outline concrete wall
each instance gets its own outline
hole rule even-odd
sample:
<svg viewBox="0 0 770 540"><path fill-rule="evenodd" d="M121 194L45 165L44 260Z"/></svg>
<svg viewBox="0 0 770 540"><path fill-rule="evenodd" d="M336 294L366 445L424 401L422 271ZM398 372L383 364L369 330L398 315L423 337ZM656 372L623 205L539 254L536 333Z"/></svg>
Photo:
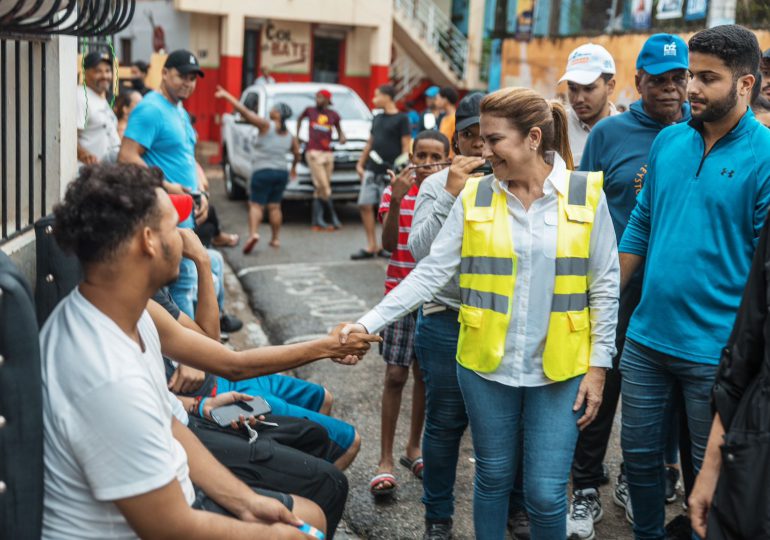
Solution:
<svg viewBox="0 0 770 540"><path fill-rule="evenodd" d="M564 72L569 53L576 47L589 41L603 45L612 54L616 64L616 85L613 102L627 104L638 99L634 81L636 58L643 44L649 36L640 34L629 34L614 36L599 36L588 39L584 37L555 39L534 39L528 44L509 39L503 43L501 86L524 86L533 88L547 97L556 97L558 92L567 95L566 83L556 85ZM755 31L762 49L770 47L770 31ZM680 34L686 41L693 34Z"/></svg>
<svg viewBox="0 0 770 540"><path fill-rule="evenodd" d="M204 13L215 15L240 15L245 17L289 21L311 21L318 24L330 24L354 26L366 26L379 27L390 16L391 4L390 0L283 0L279 1L261 0L174 0L174 4L180 11Z"/></svg>
<svg viewBox="0 0 770 540"><path fill-rule="evenodd" d="M153 50L152 40L153 30L147 14L152 15L156 25L164 29L167 53L176 49L190 47L191 26L190 25L190 14L175 10L173 2L166 0L139 0L136 4L136 8L133 20L125 30L115 36L115 48L119 59L121 57L120 42L121 38L128 38L132 40L132 60L141 60L148 61Z"/></svg>

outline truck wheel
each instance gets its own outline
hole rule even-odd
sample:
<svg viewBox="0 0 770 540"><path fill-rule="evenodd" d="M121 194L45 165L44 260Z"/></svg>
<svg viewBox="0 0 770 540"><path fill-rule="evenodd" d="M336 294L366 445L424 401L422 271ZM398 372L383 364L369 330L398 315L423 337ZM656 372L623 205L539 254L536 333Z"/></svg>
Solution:
<svg viewBox="0 0 770 540"><path fill-rule="evenodd" d="M230 200L241 200L246 199L247 195L246 190L237 181L229 161L227 154L226 149L223 149L223 160L222 164L226 194Z"/></svg>

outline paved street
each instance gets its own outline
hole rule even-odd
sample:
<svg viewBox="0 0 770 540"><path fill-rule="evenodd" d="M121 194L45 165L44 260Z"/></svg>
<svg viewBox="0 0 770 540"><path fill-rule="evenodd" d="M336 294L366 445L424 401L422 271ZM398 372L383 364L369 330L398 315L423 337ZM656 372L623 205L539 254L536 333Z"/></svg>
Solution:
<svg viewBox="0 0 770 540"><path fill-rule="evenodd" d="M239 248L222 250L242 284L270 342L277 344L307 339L326 332L338 322L355 319L382 298L386 261L381 259L362 262L349 261L349 254L363 246L364 239L356 207L351 204L337 206L345 227L336 233L312 233L309 228L309 206L291 202L287 207L281 250L269 248L270 231L266 223L261 230L262 240L253 253L244 257ZM368 482L374 471L379 453L379 410L384 364L376 351L372 351L358 366L348 368L325 360L300 369L297 375L326 386L336 397L334 414L356 426L363 438L362 449L356 461L348 471L351 489L345 519L351 531L364 538L420 538L423 530L423 507L421 503L421 485L401 466L395 471L400 488L393 502L375 505L368 491ZM471 506L473 465L471 441L467 435L463 444L457 482L455 528L456 538L472 538ZM219 169L209 168L212 196L225 230L239 233L244 240L247 233L245 202L230 202L225 197ZM602 489L605 513L603 521L597 525L597 537L601 539L631 539L630 529L621 510L612 503L610 485ZM411 384L405 389L401 419L396 440L396 452L402 450L405 442L411 391ZM617 475L620 460L619 439L615 432L607 459L613 478ZM668 506L669 519L681 509L681 501Z"/></svg>

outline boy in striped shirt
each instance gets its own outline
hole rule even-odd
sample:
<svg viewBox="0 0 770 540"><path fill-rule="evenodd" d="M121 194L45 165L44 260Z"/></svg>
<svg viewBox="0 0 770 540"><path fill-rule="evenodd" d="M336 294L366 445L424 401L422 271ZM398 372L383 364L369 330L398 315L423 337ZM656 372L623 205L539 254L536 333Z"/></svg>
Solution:
<svg viewBox="0 0 770 540"><path fill-rule="evenodd" d="M375 496L391 495L395 492L397 484L394 474L393 445L403 389L411 367L414 377L413 396L409 437L404 455L398 460L417 477L422 478L421 438L424 418L425 397L423 384L413 345L416 320L413 313L384 329L382 333L383 341L380 352L387 365L383 391L381 425L381 455L377 470L370 483L370 491ZM385 285L385 294L397 286L417 264L407 248L408 237L411 227L416 198L421 184L424 179L446 166L449 153L449 140L439 132L431 130L419 133L413 142L410 165L396 177L392 171L388 171L392 182L384 191L379 210L379 218L383 224L382 247L392 253L387 270Z"/></svg>

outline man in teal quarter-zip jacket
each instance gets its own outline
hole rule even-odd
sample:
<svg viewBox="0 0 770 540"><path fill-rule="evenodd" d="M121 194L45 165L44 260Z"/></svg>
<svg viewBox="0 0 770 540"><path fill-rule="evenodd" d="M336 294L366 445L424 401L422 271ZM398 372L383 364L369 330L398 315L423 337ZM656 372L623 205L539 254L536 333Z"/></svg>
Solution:
<svg viewBox="0 0 770 540"><path fill-rule="evenodd" d="M757 122L748 105L761 53L755 35L740 26L725 25L698 32L689 41L691 79L687 88L693 120L663 130L652 145L646 180L619 246L623 287L643 263L645 272L640 304L632 317L621 362L623 415L621 440L633 511L635 538L664 540L663 420L665 403L676 381L681 385L688 417L695 474L700 469L711 423L710 395L722 346L727 342L748 275L755 246L770 204L770 131Z"/></svg>

